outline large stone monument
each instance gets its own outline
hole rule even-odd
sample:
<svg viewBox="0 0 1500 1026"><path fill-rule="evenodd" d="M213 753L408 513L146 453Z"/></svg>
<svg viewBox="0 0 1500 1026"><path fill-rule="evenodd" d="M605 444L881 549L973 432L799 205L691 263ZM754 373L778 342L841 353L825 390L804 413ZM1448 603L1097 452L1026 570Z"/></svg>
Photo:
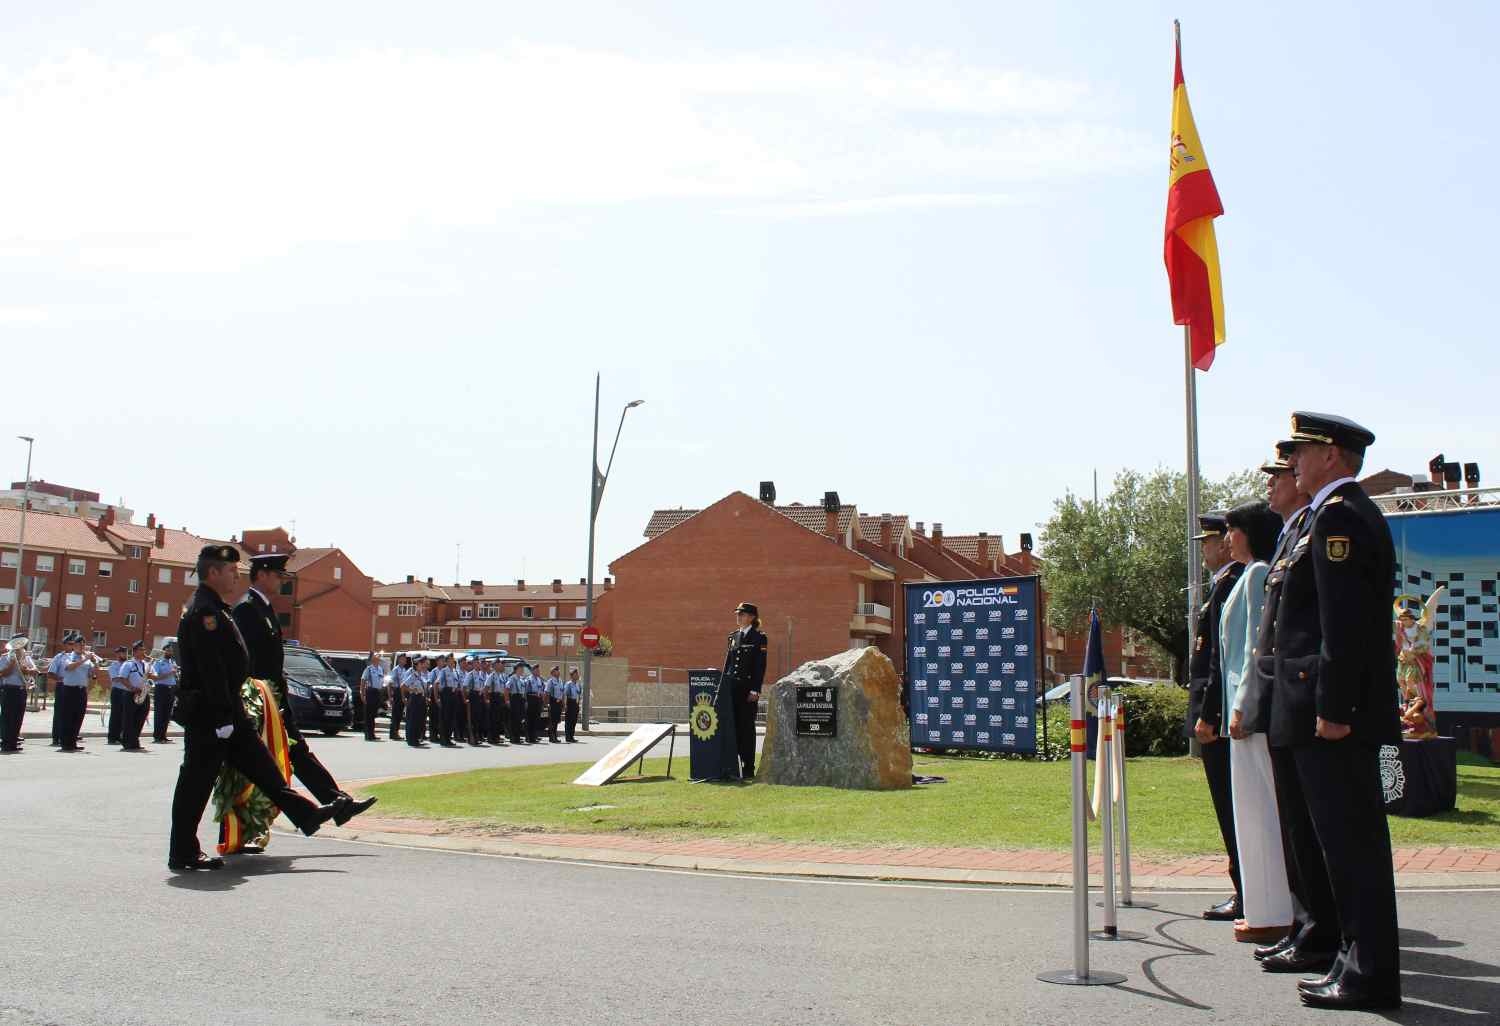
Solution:
<svg viewBox="0 0 1500 1026"><path fill-rule="evenodd" d="M857 789L892 789L912 787L912 763L908 723L900 704L900 679L890 659L874 647L845 651L826 659L808 662L769 687L767 728L758 776L770 784L821 786Z"/></svg>

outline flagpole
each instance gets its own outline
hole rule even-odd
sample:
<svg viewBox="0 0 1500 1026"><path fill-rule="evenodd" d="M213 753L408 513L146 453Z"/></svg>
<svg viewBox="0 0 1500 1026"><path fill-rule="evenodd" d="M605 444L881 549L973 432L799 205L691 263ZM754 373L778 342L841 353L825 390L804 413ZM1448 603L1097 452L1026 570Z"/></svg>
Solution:
<svg viewBox="0 0 1500 1026"><path fill-rule="evenodd" d="M1201 570L1200 543L1193 538L1198 533L1199 499L1199 475L1197 405L1195 371L1192 360L1190 328L1184 325L1187 475L1187 526L1188 548L1187 625L1190 653L1194 645L1195 615L1201 604L1202 575Z"/></svg>

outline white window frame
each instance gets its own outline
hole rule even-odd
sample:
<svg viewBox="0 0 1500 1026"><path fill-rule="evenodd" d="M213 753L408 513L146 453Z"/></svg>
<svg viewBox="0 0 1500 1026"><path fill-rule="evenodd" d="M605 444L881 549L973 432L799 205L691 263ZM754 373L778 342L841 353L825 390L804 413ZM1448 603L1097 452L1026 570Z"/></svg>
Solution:
<svg viewBox="0 0 1500 1026"><path fill-rule="evenodd" d="M459 643L460 631L458 627L449 628L449 644L456 647Z"/></svg>
<svg viewBox="0 0 1500 1026"><path fill-rule="evenodd" d="M539 643L542 647L546 647L554 645L556 640L554 633L542 633L539 638Z"/></svg>
<svg viewBox="0 0 1500 1026"><path fill-rule="evenodd" d="M422 608L421 603L413 602L401 602L396 604L396 616L401 617L413 617L420 616Z"/></svg>
<svg viewBox="0 0 1500 1026"><path fill-rule="evenodd" d="M375 643L378 645L384 645L388 644L388 632L377 632L375 636Z"/></svg>
<svg viewBox="0 0 1500 1026"><path fill-rule="evenodd" d="M342 577L342 566L335 566L333 572L333 579L336 581L341 581Z"/></svg>
<svg viewBox="0 0 1500 1026"><path fill-rule="evenodd" d="M441 643L441 630L438 628L422 628L419 633L419 643L425 647L431 647Z"/></svg>
<svg viewBox="0 0 1500 1026"><path fill-rule="evenodd" d="M158 583L165 584L170 584L172 579L172 572L170 567L160 567L158 570Z"/></svg>
<svg viewBox="0 0 1500 1026"><path fill-rule="evenodd" d="M83 595L80 593L70 593L65 595L65 608L71 610L83 610Z"/></svg>
<svg viewBox="0 0 1500 1026"><path fill-rule="evenodd" d="M112 561L104 561L100 560L98 564L97 569L97 575L102 578L112 578L113 565Z"/></svg>
<svg viewBox="0 0 1500 1026"><path fill-rule="evenodd" d="M133 613L126 613L124 616L124 627L129 628L133 628L137 626L137 614Z"/></svg>
<svg viewBox="0 0 1500 1026"><path fill-rule="evenodd" d="M0 567L14 569L19 566L19 550L4 550L0 555Z"/></svg>
<svg viewBox="0 0 1500 1026"><path fill-rule="evenodd" d="M516 647L529 647L530 644L528 632L520 632L516 634Z"/></svg>
<svg viewBox="0 0 1500 1026"><path fill-rule="evenodd" d="M382 617L388 617L390 614L390 604L379 604L377 607L377 616Z"/></svg>
<svg viewBox="0 0 1500 1026"><path fill-rule="evenodd" d="M104 595L98 595L95 599L94 612L106 613L110 612L111 602L110 596Z"/></svg>
<svg viewBox="0 0 1500 1026"><path fill-rule="evenodd" d="M561 641L561 645L566 648L574 647L576 641L576 637L574 633L564 633L560 635Z"/></svg>
<svg viewBox="0 0 1500 1026"><path fill-rule="evenodd" d="M82 576L87 574L87 562L83 559L72 559L70 558L68 562L68 573L73 576Z"/></svg>
<svg viewBox="0 0 1500 1026"><path fill-rule="evenodd" d="M480 603L478 609L478 618L484 620L498 619L500 616L500 604L497 602L487 602L485 603Z"/></svg>
<svg viewBox="0 0 1500 1026"><path fill-rule="evenodd" d="M523 606L521 612L523 619L534 619L534 606Z"/></svg>
<svg viewBox="0 0 1500 1026"><path fill-rule="evenodd" d="M467 644L471 647L480 647L482 644L482 636L481 632L475 631L470 631L467 636L468 639Z"/></svg>
<svg viewBox="0 0 1500 1026"><path fill-rule="evenodd" d="M92 639L91 644L94 649L101 649L107 645L107 632L100 630L94 630L92 633Z"/></svg>
<svg viewBox="0 0 1500 1026"><path fill-rule="evenodd" d="M164 601L158 601L155 605L155 615L159 617L166 617L170 616L170 607L168 602Z"/></svg>
<svg viewBox="0 0 1500 1026"><path fill-rule="evenodd" d="M574 619L582 620L587 618L587 605L580 605L575 607Z"/></svg>
<svg viewBox="0 0 1500 1026"><path fill-rule="evenodd" d="M495 644L498 646L507 646L510 642L510 636L509 632L496 632L495 637Z"/></svg>
<svg viewBox="0 0 1500 1026"><path fill-rule="evenodd" d="M401 632L399 635L400 641L399 643L404 646L411 644L413 636L411 632Z"/></svg>
<svg viewBox="0 0 1500 1026"><path fill-rule="evenodd" d="M143 557L144 551L142 547L138 545L128 546L127 553L130 559L140 559Z"/></svg>
<svg viewBox="0 0 1500 1026"><path fill-rule="evenodd" d="M184 571L184 584L187 586L196 586L198 583L198 576L195 569L188 569Z"/></svg>
<svg viewBox="0 0 1500 1026"><path fill-rule="evenodd" d="M34 605L39 608L51 608L51 595L50 591L42 591L34 595L33 600Z"/></svg>
<svg viewBox="0 0 1500 1026"><path fill-rule="evenodd" d="M462 620L474 619L474 609L470 606L463 606L458 609L459 619Z"/></svg>
<svg viewBox="0 0 1500 1026"><path fill-rule="evenodd" d="M558 607L554 605L548 607L548 619L553 620L557 619Z"/></svg>
<svg viewBox="0 0 1500 1026"><path fill-rule="evenodd" d="M55 569L55 557L51 554L37 553L35 559L35 569L37 573L52 573Z"/></svg>
<svg viewBox="0 0 1500 1026"><path fill-rule="evenodd" d="M127 592L131 594L139 594L139 580L134 578L128 580L127 585Z"/></svg>

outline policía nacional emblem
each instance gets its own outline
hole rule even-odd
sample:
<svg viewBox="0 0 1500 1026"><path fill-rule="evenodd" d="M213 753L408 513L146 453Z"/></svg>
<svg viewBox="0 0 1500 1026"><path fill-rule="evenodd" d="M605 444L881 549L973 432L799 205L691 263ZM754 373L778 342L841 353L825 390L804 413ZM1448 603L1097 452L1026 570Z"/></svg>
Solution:
<svg viewBox="0 0 1500 1026"><path fill-rule="evenodd" d="M713 738L717 731L719 723L717 712L712 703L712 696L707 692L700 692L696 697L689 718L690 728L694 736L701 741L707 741Z"/></svg>
<svg viewBox="0 0 1500 1026"><path fill-rule="evenodd" d="M1341 562L1347 559L1350 553L1350 539L1346 536L1329 536L1326 545L1327 556L1330 562Z"/></svg>

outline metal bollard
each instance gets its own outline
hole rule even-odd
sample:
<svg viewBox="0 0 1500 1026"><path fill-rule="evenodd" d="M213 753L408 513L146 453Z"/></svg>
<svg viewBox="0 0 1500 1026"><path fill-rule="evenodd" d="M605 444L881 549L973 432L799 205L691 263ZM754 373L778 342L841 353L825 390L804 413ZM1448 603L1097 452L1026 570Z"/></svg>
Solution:
<svg viewBox="0 0 1500 1026"><path fill-rule="evenodd" d="M1104 769L1103 778L1104 793L1100 797L1100 820L1103 862L1103 922L1101 931L1106 939L1114 939L1118 932L1116 914L1113 809L1114 805L1114 763L1113 722L1110 688L1102 686L1099 697L1099 729L1097 757Z"/></svg>

